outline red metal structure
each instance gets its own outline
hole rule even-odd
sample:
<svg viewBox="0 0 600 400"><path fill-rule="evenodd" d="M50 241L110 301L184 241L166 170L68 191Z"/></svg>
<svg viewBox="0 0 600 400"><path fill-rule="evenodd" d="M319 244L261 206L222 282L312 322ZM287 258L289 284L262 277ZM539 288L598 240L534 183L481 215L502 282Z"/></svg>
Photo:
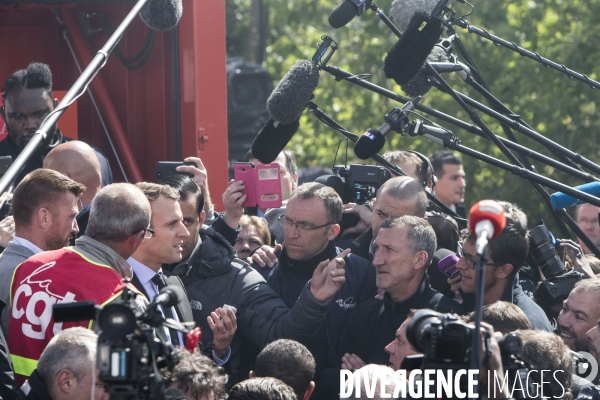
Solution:
<svg viewBox="0 0 600 400"><path fill-rule="evenodd" d="M188 156L200 156L208 170L211 187L217 207L222 204L219 194L226 188L228 174L227 135L227 94L225 28L225 2L197 2L183 0L183 15L177 27L173 31L157 32L150 57L142 67L134 70L128 69L112 53L106 65L91 83L90 88L100 112L100 118L87 92L78 99L77 123L79 139L101 148L108 157L116 180L123 180L123 175L101 122L105 123L125 173L129 181L154 180L154 166L156 161L183 159ZM53 73L53 89L67 91L80 74L73 53L81 67L85 68L97 50L105 43L108 36L106 32L90 32L77 16L87 13L91 28L102 27L90 13L103 14L114 29L132 7L131 3L109 3L105 1L65 3L56 4L55 0L33 0L37 3L11 3L0 0L0 80L1 84L13 72L35 61L48 63ZM126 57L136 54L142 46L149 30L139 18L129 27L118 46Z"/></svg>

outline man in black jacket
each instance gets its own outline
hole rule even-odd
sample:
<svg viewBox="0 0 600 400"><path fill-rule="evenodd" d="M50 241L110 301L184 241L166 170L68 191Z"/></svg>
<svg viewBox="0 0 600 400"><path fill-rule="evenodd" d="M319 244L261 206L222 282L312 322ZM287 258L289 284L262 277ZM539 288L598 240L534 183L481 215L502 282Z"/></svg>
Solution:
<svg viewBox="0 0 600 400"><path fill-rule="evenodd" d="M179 190L184 224L190 233L189 239L184 239L184 255L190 254L180 262L165 266L181 277L187 291L195 322L203 331L202 341L205 346L211 346L214 337L207 320L212 310L225 305L236 307L237 331L231 342L231 352L230 361L226 366L230 375L229 385L247 378L258 352L269 343L280 338L292 339L306 343L316 334L324 320L332 297L342 284L344 259L334 258L327 267L323 265L314 272L312 280L306 285L294 307L290 309L267 284L262 276L243 261L237 258L235 251L226 239L211 228L202 224L204 220L202 199L197 186L187 177L171 184Z"/></svg>
<svg viewBox="0 0 600 400"><path fill-rule="evenodd" d="M389 357L385 350L386 345L394 340L396 331L407 317L411 309L432 309L443 313L450 312L463 313L462 306L431 288L426 272L436 247L436 238L433 229L425 219L407 215L387 220L383 223L373 244L374 252L373 264L376 270L377 287L385 291L384 300L372 299L358 306L347 322L337 346L329 354L330 365L339 371L340 367L356 370L369 363L387 364ZM339 372L333 374L339 379Z"/></svg>

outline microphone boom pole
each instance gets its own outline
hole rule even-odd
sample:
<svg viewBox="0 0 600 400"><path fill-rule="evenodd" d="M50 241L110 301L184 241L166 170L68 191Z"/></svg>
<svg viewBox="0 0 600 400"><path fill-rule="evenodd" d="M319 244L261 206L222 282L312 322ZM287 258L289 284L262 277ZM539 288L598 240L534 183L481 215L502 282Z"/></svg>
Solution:
<svg viewBox="0 0 600 400"><path fill-rule="evenodd" d="M41 150L43 145L48 139L48 132L57 122L69 105L86 90L90 82L105 64L109 55L118 43L123 35L125 31L149 0L138 0L132 9L110 37L104 46L99 50L90 63L85 69L60 102L54 111L49 114L42 123L32 138L12 164L5 174L0 180L0 193L5 192L28 161L34 154Z"/></svg>

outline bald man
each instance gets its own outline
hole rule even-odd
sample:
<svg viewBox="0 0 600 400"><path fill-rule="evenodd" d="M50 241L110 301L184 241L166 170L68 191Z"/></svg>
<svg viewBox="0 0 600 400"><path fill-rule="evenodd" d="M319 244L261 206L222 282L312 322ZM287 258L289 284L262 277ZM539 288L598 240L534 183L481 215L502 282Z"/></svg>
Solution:
<svg viewBox="0 0 600 400"><path fill-rule="evenodd" d="M87 189L81 196L81 200L83 207L88 206L96 194L102 187L102 180L100 163L94 150L87 144L81 141L74 140L59 145L49 152L43 162L43 167L57 171L77 182L84 185Z"/></svg>

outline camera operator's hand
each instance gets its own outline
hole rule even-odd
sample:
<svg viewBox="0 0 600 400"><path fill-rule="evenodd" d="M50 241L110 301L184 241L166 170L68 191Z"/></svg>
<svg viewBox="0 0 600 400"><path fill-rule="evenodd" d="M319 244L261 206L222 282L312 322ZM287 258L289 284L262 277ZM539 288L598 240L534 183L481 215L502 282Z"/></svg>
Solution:
<svg viewBox="0 0 600 400"><path fill-rule="evenodd" d="M238 229L240 219L244 212L243 205L247 197L247 195L241 192L245 189L244 180L237 181L231 180L227 188L224 192L222 196L223 203L225 208L225 212L223 216L223 219L228 226L235 230Z"/></svg>
<svg viewBox="0 0 600 400"><path fill-rule="evenodd" d="M210 197L208 185L207 171L200 158L196 157L188 157L184 159L184 162L191 162L195 163L197 167L195 167L192 165L186 165L177 167L176 170L179 172L186 172L192 174L193 176L192 180L200 187L204 187L205 191L204 196L205 201L204 210L206 211L210 210L213 206Z"/></svg>
<svg viewBox="0 0 600 400"><path fill-rule="evenodd" d="M235 314L232 309L218 308L207 317L208 324L213 334L213 351L217 357L222 358L226 355L237 328L237 322Z"/></svg>
<svg viewBox="0 0 600 400"><path fill-rule="evenodd" d="M570 261L576 271L581 272L587 278L594 278L595 280L595 275L592 270L587 260L584 256L584 252L580 245L573 241L568 239L561 239L560 243L557 248L557 251L561 259L565 259L565 255L567 256L567 260L571 260Z"/></svg>
<svg viewBox="0 0 600 400"><path fill-rule="evenodd" d="M267 267L272 268L275 266L278 261L276 254L282 250L282 245L278 244L273 248L267 245L264 245L254 251L254 252L249 258L248 256L247 262L250 264L256 263L259 267L263 268Z"/></svg>
<svg viewBox="0 0 600 400"><path fill-rule="evenodd" d="M349 203L343 205L343 214L349 214L358 216L360 220L359 221L356 226L348 228L342 233L342 237L353 234L361 234L368 229L371 225L372 215L372 211L368 207L364 205L360 205L353 203Z"/></svg>
<svg viewBox="0 0 600 400"><path fill-rule="evenodd" d="M343 369L353 370L357 370L361 368L366 365L365 363L358 355L354 354L350 354L346 353L342 358L342 362L341 367Z"/></svg>
<svg viewBox="0 0 600 400"><path fill-rule="evenodd" d="M8 243L13 240L14 236L15 229L15 225L13 216L8 216L0 222L0 246L7 247Z"/></svg>
<svg viewBox="0 0 600 400"><path fill-rule="evenodd" d="M324 302L335 295L335 294L345 281L345 262L344 258L350 253L350 249L346 249L331 261L325 260L318 265L313 274L310 284L310 292L319 302Z"/></svg>

